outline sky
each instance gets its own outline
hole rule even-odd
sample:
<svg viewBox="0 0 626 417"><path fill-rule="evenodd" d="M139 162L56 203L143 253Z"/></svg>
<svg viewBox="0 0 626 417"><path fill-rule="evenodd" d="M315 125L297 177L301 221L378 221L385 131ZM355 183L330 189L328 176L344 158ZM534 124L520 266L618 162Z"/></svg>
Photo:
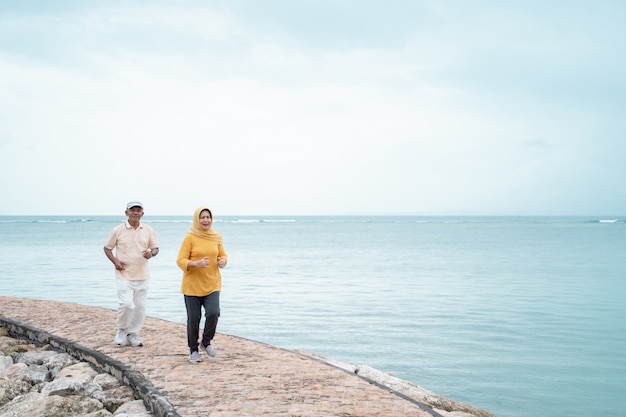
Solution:
<svg viewBox="0 0 626 417"><path fill-rule="evenodd" d="M211 207L215 215L626 215L626 24L626 3L621 0L566 1L450 0L293 0L155 1L23 0L19 2L0 1L0 215L123 215L126 201L142 200L147 215L186 215L202 204Z"/></svg>

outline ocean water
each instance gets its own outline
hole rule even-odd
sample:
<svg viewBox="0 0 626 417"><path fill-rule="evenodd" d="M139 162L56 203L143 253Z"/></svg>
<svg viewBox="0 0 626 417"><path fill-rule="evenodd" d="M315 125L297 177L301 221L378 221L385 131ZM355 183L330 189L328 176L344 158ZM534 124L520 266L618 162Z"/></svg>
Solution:
<svg viewBox="0 0 626 417"><path fill-rule="evenodd" d="M574 217L354 217L217 216L213 227L223 235L230 265L223 270L222 313L217 332L236 335L285 348L311 352L339 361L372 366L447 397L487 410L501 417L626 416L626 222L624 218ZM0 216L0 295L63 301L116 309L113 268L101 249L112 227L126 219L122 216ZM174 261L181 241L191 224L189 216L145 216L143 220L153 226L160 238L160 254L151 263L152 278L147 314L182 324L185 320L184 302L179 291L181 273ZM180 342L181 351L187 350L185 339Z"/></svg>

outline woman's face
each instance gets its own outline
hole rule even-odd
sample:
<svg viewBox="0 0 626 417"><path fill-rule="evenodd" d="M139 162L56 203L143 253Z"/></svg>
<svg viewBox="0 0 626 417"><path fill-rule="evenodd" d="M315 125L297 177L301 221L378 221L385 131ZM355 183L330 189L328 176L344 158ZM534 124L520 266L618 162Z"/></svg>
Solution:
<svg viewBox="0 0 626 417"><path fill-rule="evenodd" d="M202 228L202 229L207 230L211 228L212 223L212 219L209 211L207 210L203 210L200 214L200 224Z"/></svg>

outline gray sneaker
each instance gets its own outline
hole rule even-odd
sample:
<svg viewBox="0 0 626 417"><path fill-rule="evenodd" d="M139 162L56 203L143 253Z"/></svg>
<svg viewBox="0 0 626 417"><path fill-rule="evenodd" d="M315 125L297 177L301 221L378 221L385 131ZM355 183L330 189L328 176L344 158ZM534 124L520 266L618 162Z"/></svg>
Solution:
<svg viewBox="0 0 626 417"><path fill-rule="evenodd" d="M206 352L209 357L215 357L217 356L217 352L211 345L205 346L201 344L200 343L200 348L204 351Z"/></svg>
<svg viewBox="0 0 626 417"><path fill-rule="evenodd" d="M118 329L115 337L114 342L117 345L122 345L126 343L127 339L126 334L126 330L124 329Z"/></svg>
<svg viewBox="0 0 626 417"><path fill-rule="evenodd" d="M189 356L189 362L201 362L201 359L199 354L198 351L193 351Z"/></svg>
<svg viewBox="0 0 626 417"><path fill-rule="evenodd" d="M141 340L134 334L129 334L127 337L127 339L131 346L136 347L143 346L143 344Z"/></svg>

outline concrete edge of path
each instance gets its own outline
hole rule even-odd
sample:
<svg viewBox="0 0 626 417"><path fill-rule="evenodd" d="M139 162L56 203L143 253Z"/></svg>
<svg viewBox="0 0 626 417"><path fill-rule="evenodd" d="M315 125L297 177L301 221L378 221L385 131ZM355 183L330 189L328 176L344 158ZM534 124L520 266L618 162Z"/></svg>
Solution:
<svg viewBox="0 0 626 417"><path fill-rule="evenodd" d="M142 374L119 361L97 351L85 347L70 340L56 336L26 324L0 316L0 326L6 327L11 337L27 340L38 346L49 344L55 349L66 353L78 360L89 363L99 369L116 377L125 385L130 387L136 396L142 399L147 408L156 417L180 417L166 397L157 390Z"/></svg>
<svg viewBox="0 0 626 417"><path fill-rule="evenodd" d="M136 397L141 398L149 411L157 417L180 417L166 397L158 390L139 372L121 362L95 350L87 348L68 339L56 336L50 333L26 324L0 316L0 326L7 328L11 337L27 340L38 346L49 344L55 349L66 353L78 360L90 363L98 369L114 376L124 384L132 389ZM390 388L370 378L357 374L346 369L328 362L318 357L301 352L278 348L278 349L308 358L334 368L363 380L414 404L434 417L443 417L429 406ZM243 340L251 340L237 336L228 335ZM262 342L251 341L258 344L270 346Z"/></svg>
<svg viewBox="0 0 626 417"><path fill-rule="evenodd" d="M228 336L231 337L249 341L260 345L264 345L269 347L305 357L336 369L374 385L392 394L414 404L422 410L429 413L434 417L444 417L435 411L432 407L387 386L375 380L351 371L328 361L323 358L313 354L308 354L307 352L290 350L278 347L261 342L229 334Z"/></svg>

